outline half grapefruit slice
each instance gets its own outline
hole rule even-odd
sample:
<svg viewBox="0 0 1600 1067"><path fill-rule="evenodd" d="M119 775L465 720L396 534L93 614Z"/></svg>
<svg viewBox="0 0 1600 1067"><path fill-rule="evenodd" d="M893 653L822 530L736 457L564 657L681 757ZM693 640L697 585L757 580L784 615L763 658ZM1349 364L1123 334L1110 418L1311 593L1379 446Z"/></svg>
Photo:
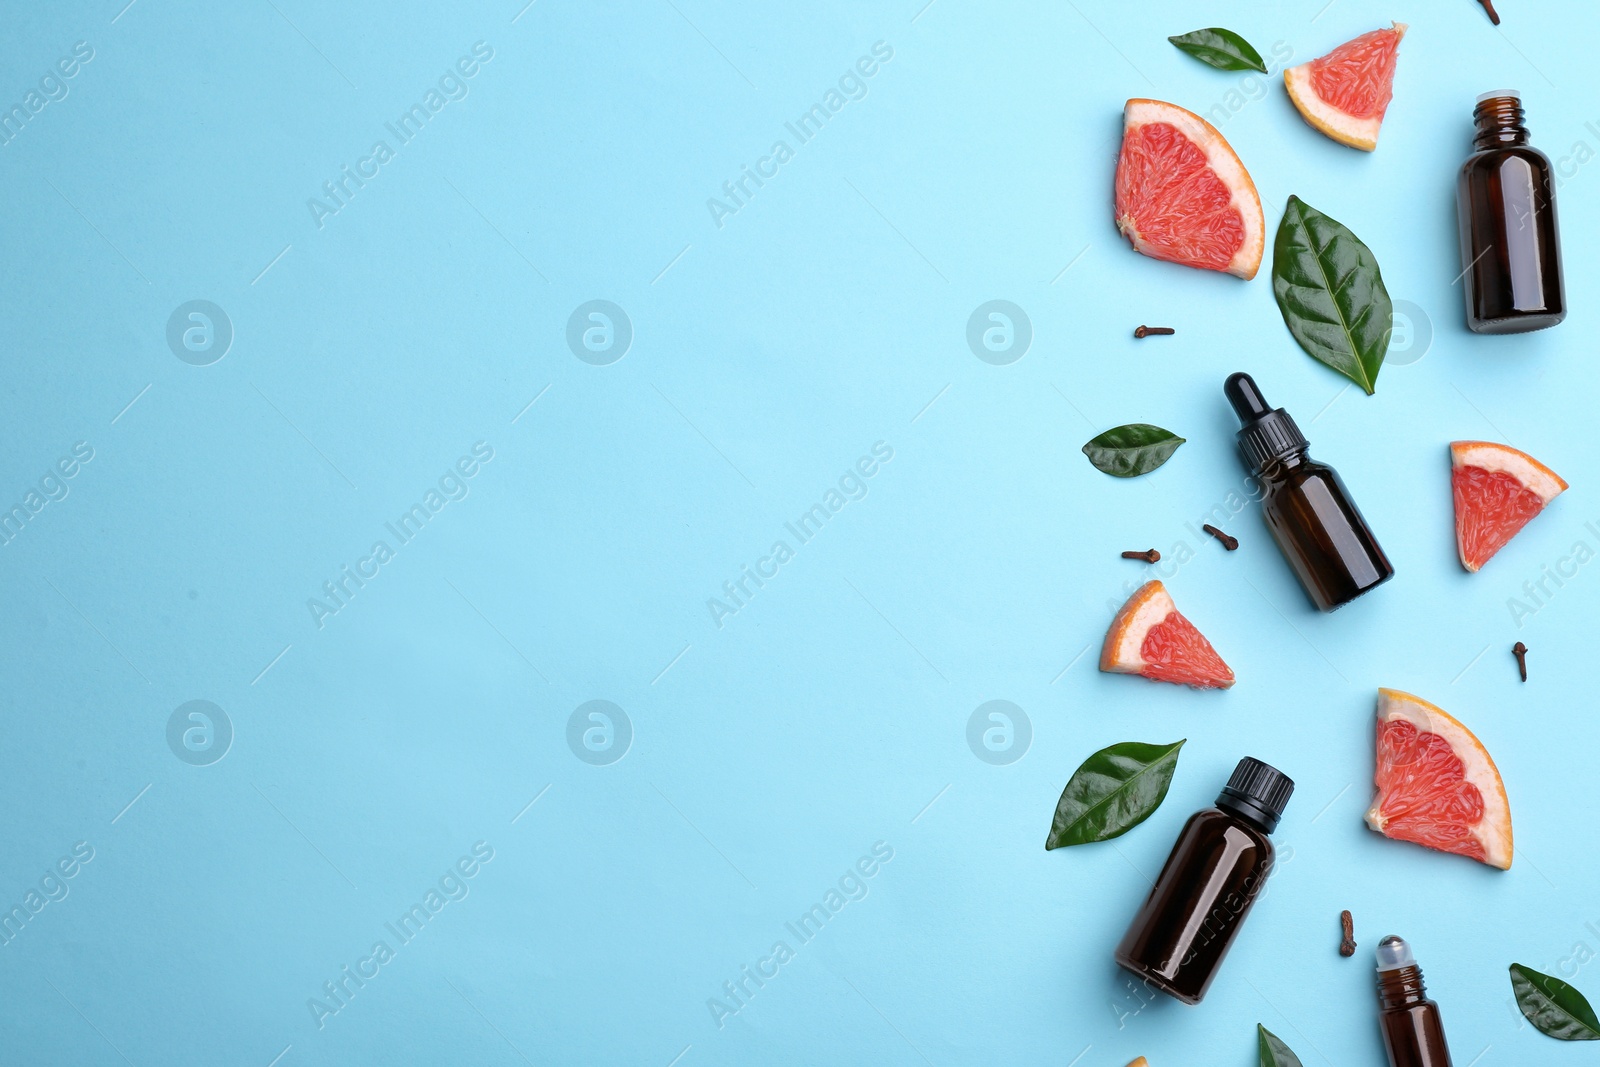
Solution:
<svg viewBox="0 0 1600 1067"><path fill-rule="evenodd" d="M1391 98L1398 46L1408 26L1394 22L1391 28L1366 33L1309 62L1284 70L1285 85L1291 100L1310 125L1340 143L1370 152L1376 148L1381 125Z"/></svg>
<svg viewBox="0 0 1600 1067"><path fill-rule="evenodd" d="M1158 579L1142 585L1117 613L1108 632L1102 650L1100 669L1105 672L1135 674L1158 681L1186 684L1198 689L1232 687L1236 676L1203 635L1176 608L1174 602Z"/></svg>
<svg viewBox="0 0 1600 1067"><path fill-rule="evenodd" d="M1264 218L1259 195L1245 167L1220 133L1200 116L1169 103L1147 99L1130 99L1125 106L1124 136L1115 176L1115 219L1118 229L1137 251L1152 258L1254 278L1264 252Z"/></svg>
<svg viewBox="0 0 1600 1067"><path fill-rule="evenodd" d="M1458 554L1468 572L1475 572L1569 485L1545 465L1517 449L1491 442L1458 440L1450 445Z"/></svg>
<svg viewBox="0 0 1600 1067"><path fill-rule="evenodd" d="M1404 692L1380 688L1377 711L1376 797L1365 818L1369 827L1391 838L1465 856L1501 869L1509 869L1513 856L1513 836L1509 804L1500 774L1488 752L1470 730L1440 708Z"/></svg>

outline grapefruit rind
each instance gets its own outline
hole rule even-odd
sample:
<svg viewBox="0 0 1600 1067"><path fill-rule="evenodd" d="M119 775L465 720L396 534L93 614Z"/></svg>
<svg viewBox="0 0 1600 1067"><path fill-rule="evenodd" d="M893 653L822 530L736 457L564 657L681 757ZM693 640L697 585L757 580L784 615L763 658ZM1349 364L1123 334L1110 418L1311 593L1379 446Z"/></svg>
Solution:
<svg viewBox="0 0 1600 1067"><path fill-rule="evenodd" d="M1258 272L1264 253L1264 215L1258 192L1243 163L1220 132L1199 115L1167 102L1143 98L1127 100L1124 113L1124 142L1130 132L1147 123L1158 122L1171 125L1205 154L1208 167L1231 192L1230 205L1239 213L1244 225L1243 241L1225 271L1248 281ZM1118 216L1116 223L1119 230L1139 253L1159 259L1164 258L1139 235L1136 219Z"/></svg>
<svg viewBox="0 0 1600 1067"><path fill-rule="evenodd" d="M1107 634L1100 661L1100 670L1111 673L1139 674L1149 665L1140 652L1148 631L1178 609L1160 581L1154 580L1141 587L1119 610Z"/></svg>
<svg viewBox="0 0 1600 1067"><path fill-rule="evenodd" d="M1492 442L1476 441L1457 441L1450 444L1452 468L1477 467L1493 472L1501 472L1509 474L1525 487L1539 496L1546 504L1569 487L1567 482L1545 465L1526 453L1511 447Z"/></svg>
<svg viewBox="0 0 1600 1067"><path fill-rule="evenodd" d="M1465 780L1477 788L1482 797L1484 812L1473 832L1485 851L1485 864L1504 870L1509 869L1513 859L1513 832L1508 798L1498 769L1488 751L1471 731L1447 712L1427 701L1402 691L1380 688L1376 720L1381 724L1400 719L1407 721L1421 733L1433 733L1444 739L1455 756L1463 762ZM1380 810L1382 796L1377 796L1365 817L1368 827L1383 834L1387 820Z"/></svg>
<svg viewBox="0 0 1600 1067"><path fill-rule="evenodd" d="M1370 152L1376 149L1384 115L1366 118L1350 115L1323 99L1314 86L1312 67L1316 59L1284 70L1285 87L1292 102L1308 124L1333 140L1351 147ZM1392 26L1402 38L1407 28L1407 24L1395 22Z"/></svg>

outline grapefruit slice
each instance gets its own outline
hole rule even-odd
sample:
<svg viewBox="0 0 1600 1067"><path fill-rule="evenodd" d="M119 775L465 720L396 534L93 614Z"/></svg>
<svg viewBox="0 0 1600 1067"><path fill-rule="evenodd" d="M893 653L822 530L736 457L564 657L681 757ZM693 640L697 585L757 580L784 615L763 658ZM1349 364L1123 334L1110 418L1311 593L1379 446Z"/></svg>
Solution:
<svg viewBox="0 0 1600 1067"><path fill-rule="evenodd" d="M1284 71L1285 84L1291 100L1310 125L1341 144L1372 152L1377 145L1380 128L1391 99L1398 45L1408 26L1395 22L1390 29L1371 31L1341 45L1326 55Z"/></svg>
<svg viewBox="0 0 1600 1067"><path fill-rule="evenodd" d="M1130 99L1125 106L1124 136L1115 176L1115 219L1118 229L1138 252L1157 259L1254 278L1264 252L1264 218L1259 196L1246 168L1221 134L1203 118L1173 104L1149 99Z"/></svg>
<svg viewBox="0 0 1600 1067"><path fill-rule="evenodd" d="M1450 445L1458 554L1468 572L1475 572L1569 485L1545 465L1517 449L1491 442L1458 440Z"/></svg>
<svg viewBox="0 0 1600 1067"><path fill-rule="evenodd" d="M1099 665L1103 672L1135 674L1158 681L1186 684L1198 689L1232 687L1236 676L1203 635L1176 608L1174 602L1158 579L1142 585L1117 613L1106 636Z"/></svg>
<svg viewBox="0 0 1600 1067"><path fill-rule="evenodd" d="M1368 825L1385 836L1464 856L1501 869L1509 869L1513 856L1512 824L1507 796L1495 762L1472 732L1442 709L1404 692L1380 688L1377 711L1377 756L1375 781L1378 792L1365 818Z"/></svg>

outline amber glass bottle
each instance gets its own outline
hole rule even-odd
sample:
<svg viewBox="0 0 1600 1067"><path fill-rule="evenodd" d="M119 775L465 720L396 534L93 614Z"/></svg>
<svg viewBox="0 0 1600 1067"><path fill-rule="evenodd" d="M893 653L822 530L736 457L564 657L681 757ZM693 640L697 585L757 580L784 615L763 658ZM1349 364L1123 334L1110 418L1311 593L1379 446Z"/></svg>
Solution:
<svg viewBox="0 0 1600 1067"><path fill-rule="evenodd" d="M1287 411L1270 408L1250 375L1236 372L1225 381L1224 392L1242 424L1238 437L1243 458L1263 483L1263 516L1277 544L1316 608L1331 612L1392 577L1393 568L1335 470L1307 456L1308 443Z"/></svg>
<svg viewBox="0 0 1600 1067"><path fill-rule="evenodd" d="M1380 1027L1391 1067L1452 1067L1445 1039L1438 1005L1427 997L1422 975L1409 946L1402 938L1391 935L1384 938L1377 949L1377 981L1380 1010Z"/></svg>
<svg viewBox="0 0 1600 1067"><path fill-rule="evenodd" d="M1460 169L1457 190L1461 258L1469 328L1476 332L1494 334L1527 332L1560 324L1566 313L1552 170L1549 158L1530 145L1519 92L1503 89L1479 97L1474 113L1474 152Z"/></svg>
<svg viewBox="0 0 1600 1067"><path fill-rule="evenodd" d="M1275 853L1268 836L1276 827L1294 787L1292 780L1263 762L1248 757L1240 761L1214 806L1189 818L1149 894L1115 952L1115 962L1152 986L1190 1005L1200 1002L1272 869Z"/></svg>

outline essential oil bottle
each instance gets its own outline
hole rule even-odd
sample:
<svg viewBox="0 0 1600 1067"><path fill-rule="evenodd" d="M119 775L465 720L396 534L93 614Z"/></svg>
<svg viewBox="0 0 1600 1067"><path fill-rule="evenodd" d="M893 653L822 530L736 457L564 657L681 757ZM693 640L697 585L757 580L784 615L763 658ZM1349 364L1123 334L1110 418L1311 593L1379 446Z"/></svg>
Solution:
<svg viewBox="0 0 1600 1067"><path fill-rule="evenodd" d="M1427 997L1422 976L1409 945L1398 936L1390 935L1382 940L1377 949L1377 986L1380 1011L1380 1027L1391 1067L1451 1067L1451 1059L1446 1044L1438 1005Z"/></svg>
<svg viewBox="0 0 1600 1067"><path fill-rule="evenodd" d="M1190 1005L1200 1002L1273 868L1274 850L1268 835L1275 829L1294 787L1292 780L1267 764L1249 757L1241 759L1213 807L1198 812L1186 822L1152 889L1115 951L1115 962L1152 986Z"/></svg>
<svg viewBox="0 0 1600 1067"><path fill-rule="evenodd" d="M1315 606L1322 611L1332 611L1391 578L1394 570L1335 469L1308 457L1308 442L1286 411L1269 407L1251 376L1236 372L1225 381L1224 391L1242 425L1237 437L1244 460L1263 483L1263 517L1279 548Z"/></svg>
<svg viewBox="0 0 1600 1067"><path fill-rule="evenodd" d="M1547 155L1531 146L1518 91L1500 90L1480 95L1474 111L1474 152L1460 169L1457 192L1461 258L1468 324L1473 332L1495 334L1528 332L1557 325L1566 314L1552 167Z"/></svg>

